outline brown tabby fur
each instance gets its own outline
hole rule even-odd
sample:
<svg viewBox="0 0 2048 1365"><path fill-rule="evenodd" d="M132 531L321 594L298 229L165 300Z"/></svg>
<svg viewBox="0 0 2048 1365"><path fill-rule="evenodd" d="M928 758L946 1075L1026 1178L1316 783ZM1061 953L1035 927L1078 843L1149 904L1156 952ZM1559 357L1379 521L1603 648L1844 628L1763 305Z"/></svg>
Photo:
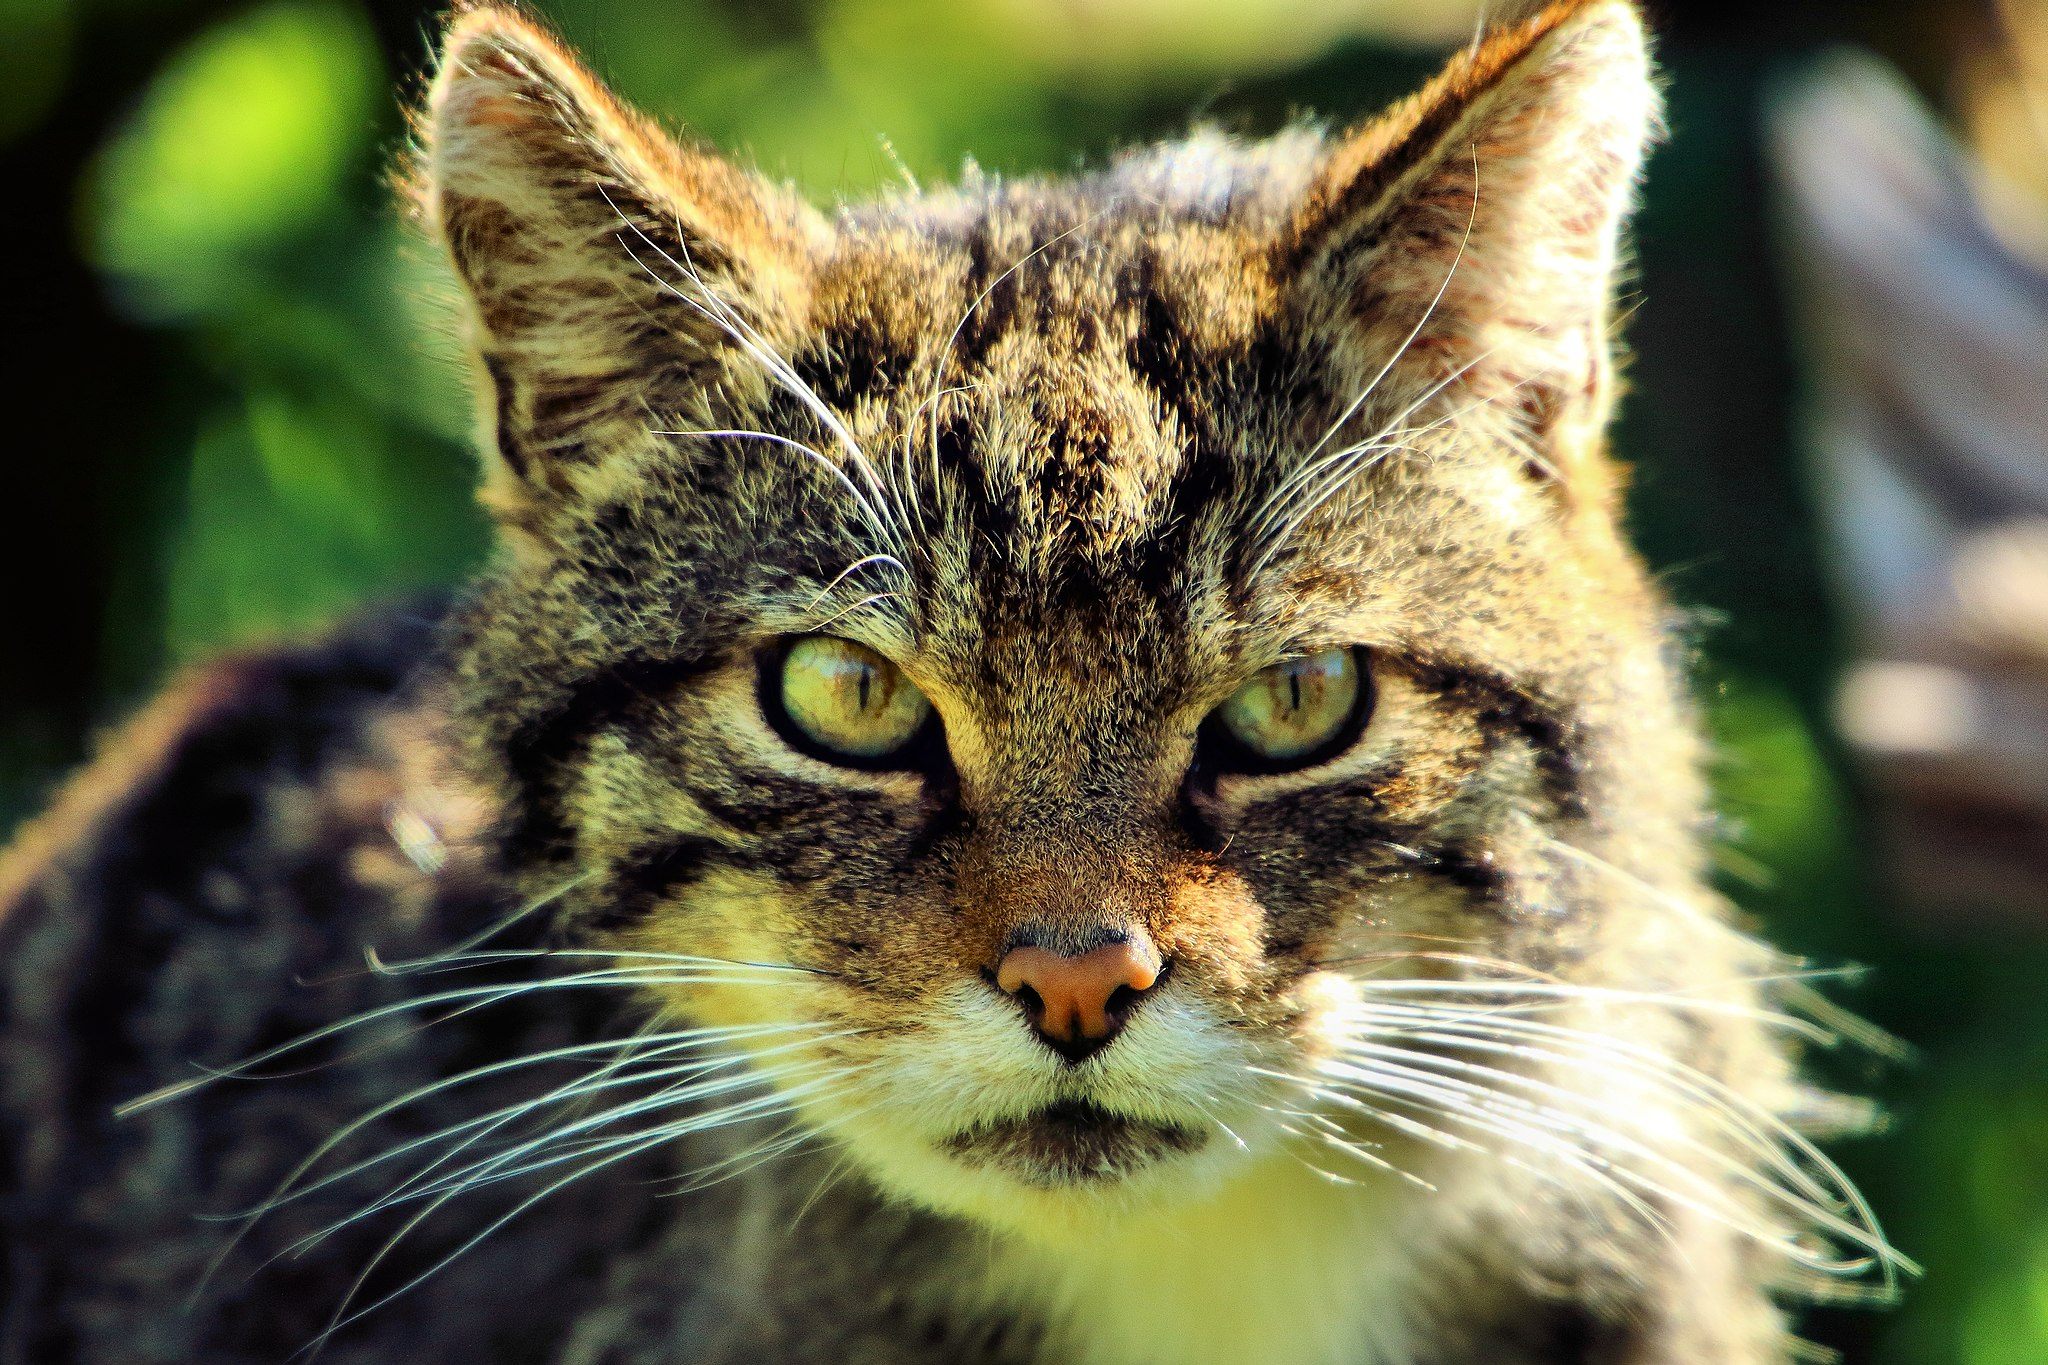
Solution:
<svg viewBox="0 0 2048 1365"><path fill-rule="evenodd" d="M1724 1117L1764 1130L1803 1104L1759 979L1778 967L1704 889L1699 741L1675 674L1669 611L1618 532L1616 473L1605 452L1616 244L1656 105L1638 18L1623 0L1564 0L1478 42L1421 94L1356 132L1243 143L1204 132L1073 179L967 183L829 214L627 113L527 18L493 7L458 14L421 121L415 197L467 290L504 552L451 612L376 617L311 648L233 660L193 676L133 724L0 864L5 943L6 1361L278 1361L314 1339L413 1205L293 1244L398 1181L403 1163L321 1188L262 1217L185 1310L229 1227L194 1219L253 1207L330 1132L435 1079L652 1025L807 1029L737 1042L786 1099L573 1182L409 1291L326 1338L326 1361L1769 1362L1790 1350L1775 1294L1812 1286L1770 1237L1818 1231L1755 1178L1769 1162ZM856 771L796 753L761 716L755 657L776 639L817 630L858 639L896 662L938 708L947 757L927 772ZM1218 774L1197 759L1201 721L1252 674L1281 659L1352 645L1369 650L1379 700L1354 748L1304 773ZM1015 938L1075 946L1142 930L1171 964L1168 978L1098 1058L1072 1066L1038 1043L986 975ZM425 1029L353 1032L117 1121L118 1102L377 1005L479 980L533 986L620 952L673 978L526 992ZM1441 1036L1388 1040L1476 1090L1428 1106L1330 1080L1361 1040L1360 1002L1462 982ZM450 1201L378 1262L361 1305L423 1272L569 1165ZM355 1139L361 1156L539 1093L530 1073L503 1067L375 1118ZM1561 1146L1441 1110L1535 1096L1584 1121ZM1489 1012L1580 1030L1551 1051L1477 1052L1452 1035ZM538 906L487 943L512 955L421 978L363 966L446 951L523 905ZM1043 1114L1084 1113L1094 1135L1052 1157L1029 1137Z"/></svg>

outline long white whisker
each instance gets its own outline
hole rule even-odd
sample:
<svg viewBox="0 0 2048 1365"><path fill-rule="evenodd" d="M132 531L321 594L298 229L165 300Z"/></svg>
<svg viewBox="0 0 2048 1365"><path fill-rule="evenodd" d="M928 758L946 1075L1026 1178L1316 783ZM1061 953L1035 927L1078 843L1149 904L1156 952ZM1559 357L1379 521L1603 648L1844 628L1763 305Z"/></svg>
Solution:
<svg viewBox="0 0 2048 1365"><path fill-rule="evenodd" d="M253 1219L290 1202L468 1130L510 1120L597 1089L655 1078L668 1072L618 1074L628 1065L707 1047L717 1047L795 1032L823 1032L824 1025L776 1024L637 1034L622 1038L575 1045L503 1060L456 1074L415 1089L371 1109L330 1135L290 1173L268 1199L235 1217ZM545 1093L416 1137L300 1187L299 1181L351 1137L382 1118L439 1094L503 1074L577 1056L618 1054L591 1075L578 1078ZM689 1066L702 1069L732 1065L742 1058L728 1053Z"/></svg>
<svg viewBox="0 0 2048 1365"><path fill-rule="evenodd" d="M806 442L774 433L744 429L650 429L650 435L686 438L758 440L802 455L815 463L830 476L853 501L869 529L891 543L892 548L869 556L870 560L881 560L903 565L902 555L908 552L900 535L891 527L871 498L871 494L852 479L841 465Z"/></svg>
<svg viewBox="0 0 2048 1365"><path fill-rule="evenodd" d="M869 554L856 560L840 571L813 597L806 607L807 612L813 610L836 590L841 583L854 574L873 564L883 564L892 566L908 575L908 568L892 554Z"/></svg>
<svg viewBox="0 0 2048 1365"><path fill-rule="evenodd" d="M446 1014L418 1026L431 1027L504 1001L544 991L659 984L724 984L761 985L775 978L750 977L732 968L687 972L675 967L663 966L587 972L535 981L447 990L396 1002L368 1010L314 1030L224 1068L208 1068L203 1075L164 1087L116 1107L115 1117L125 1117L225 1079L258 1079L249 1070L346 1032L423 1009L447 1005L457 1006Z"/></svg>
<svg viewBox="0 0 2048 1365"><path fill-rule="evenodd" d="M1576 1107L1597 1109L1597 1101L1535 1077L1424 1051L1368 1044L1355 1048L1353 1055L1433 1074L1450 1073L1444 1078L1475 1102L1520 1110L1530 1122L1542 1116L1561 1128L1713 1190L1709 1177L1604 1121L1575 1112ZM1858 1243L1867 1239L1868 1231L1854 1228L1815 1207L1816 1196L1804 1196L1765 1178L1756 1169L1699 1140L1673 1133L1668 1139L1734 1180ZM1541 1050L1418 1034L1417 1041L1446 1042L1463 1049L1537 1060L1561 1061L1562 1054L1542 1055ZM1553 1103L1542 1103L1510 1094L1506 1090L1524 1090ZM1456 1078L1473 1078L1468 1087ZM1556 1101L1574 1108L1558 1108Z"/></svg>
<svg viewBox="0 0 2048 1365"><path fill-rule="evenodd" d="M531 1195L413 1278L373 1302L351 1312L349 1308L379 1264L418 1226L461 1192L460 1188L447 1192L418 1212L373 1256L354 1281L331 1321L309 1348L315 1351L343 1328L418 1287L531 1208L574 1182L674 1140L676 1130L661 1129L580 1167Z"/></svg>
<svg viewBox="0 0 2048 1365"><path fill-rule="evenodd" d="M1718 1128L1759 1161L1762 1168L1738 1161L1688 1135L1675 1134L1672 1141L1817 1229L1871 1254L1856 1259L1829 1259L1745 1218L1705 1174L1606 1122L1598 1101L1533 1077L1418 1050L1365 1041L1354 1044L1353 1054L1366 1060L1364 1076L1335 1063L1344 1078L1387 1086L1386 1070L1400 1071L1409 1086L1417 1073L1433 1073L1446 1114L1477 1109L1501 1121L1500 1109L1514 1110L1519 1126L1533 1123L1610 1147L1680 1180L1678 1186L1629 1167L1617 1168L1630 1183L1680 1201L1751 1236L1791 1251L1802 1263L1831 1274L1854 1274L1875 1260L1885 1268L1888 1287L1894 1270L1912 1267L1889 1246L1854 1186L1809 1142L1758 1107L1676 1060L1599 1035L1523 1019L1499 1019L1446 1027L1404 1012L1394 1015L1392 1037L1539 1062L1587 1064L1606 1080L1623 1073L1675 1095L1690 1111L1711 1114ZM1501 1086L1526 1089L1553 1103L1538 1104L1503 1092ZM1551 1047L1497 1039L1497 1035L1538 1037ZM1491 1087L1442 1075L1445 1071L1492 1080ZM1580 1049L1576 1054L1556 1050L1559 1043Z"/></svg>
<svg viewBox="0 0 2048 1365"><path fill-rule="evenodd" d="M1790 1190L1767 1180L1752 1167L1736 1164L1729 1171L1817 1225L1869 1250L1886 1263L1910 1271L1910 1264L1888 1246L1870 1210L1845 1174L1806 1138L1753 1101L1703 1073L1661 1053L1607 1035L1529 1020L1508 1020L1482 1027L1408 1029L1402 1036L1540 1062L1585 1062L1603 1077L1626 1074L1675 1094L1693 1112L1708 1115L1718 1129L1791 1184ZM1591 1106L1594 1102L1567 1089L1553 1087L1546 1093ZM1677 1140L1719 1162L1727 1160L1690 1137ZM1513 1083L1531 1086L1545 1084L1520 1076ZM1540 1039L1542 1046L1502 1039Z"/></svg>
<svg viewBox="0 0 2048 1365"><path fill-rule="evenodd" d="M585 1135L648 1113L677 1108L795 1076L813 1074L832 1065L820 1058L680 1083L569 1122L435 1178L426 1178L485 1135L481 1132L355 1211L307 1235L287 1251L297 1253L385 1209L509 1180L633 1141L641 1134L592 1139L581 1150L568 1145ZM779 1091L660 1125L660 1131L676 1137L725 1125L780 1106ZM595 1088L660 1078L666 1071L616 1080ZM710 1068L702 1063L668 1070L695 1076ZM578 1089L560 1098L572 1100L590 1092ZM735 1056L725 1061L735 1066L746 1059ZM507 1123L513 1115L491 1124L493 1129ZM540 1155L552 1148L565 1149L554 1155Z"/></svg>
<svg viewBox="0 0 2048 1365"><path fill-rule="evenodd" d="M1415 1108L1489 1136L1532 1149L1585 1176L1617 1198L1648 1225L1667 1237L1671 1236L1668 1221L1623 1180L1621 1171L1555 1133L1498 1115L1476 1111L1465 1103L1446 1103L1466 1099L1457 1088L1421 1073L1382 1066L1369 1069L1354 1067L1345 1084L1392 1103ZM1555 1180L1555 1173L1479 1143L1462 1140L1462 1147L1498 1159L1546 1180ZM1394 1116L1383 1108L1365 1104L1353 1098L1349 1105L1382 1123L1391 1123ZM1332 1098L1345 1102L1341 1092Z"/></svg>
<svg viewBox="0 0 2048 1365"><path fill-rule="evenodd" d="M423 964L445 956L457 956L473 950L530 916L557 902L564 896L589 881L596 873L586 872L566 880L546 893L528 900L506 916L494 922L475 934L456 943L441 953L413 960Z"/></svg>
<svg viewBox="0 0 2048 1365"><path fill-rule="evenodd" d="M1894 1061L1910 1058L1911 1048L1901 1040L1833 1002L1795 977L1787 977L1783 993L1787 1002L1805 1011L1820 1027L1878 1055ZM1547 848L1599 874L1611 876L1692 922L1719 933L1734 932L1701 908L1580 847L1532 828Z"/></svg>
<svg viewBox="0 0 2048 1365"><path fill-rule="evenodd" d="M441 954L408 962L379 962L383 974L402 975L424 966L440 969L486 965L511 961L542 959L569 961L595 959L619 962L643 962L682 967L700 967L721 972L792 974L807 976L831 976L830 970L784 962L772 962L620 948L544 948L488 950L457 955Z"/></svg>
<svg viewBox="0 0 2048 1365"><path fill-rule="evenodd" d="M1699 995L1637 991L1553 981L1421 980L1374 979L1363 983L1366 995L1384 997L1464 997L1471 1000L1470 1012L1481 1018L1501 1011L1499 1007L1490 1007L1486 1001L1511 1000L1541 1005L1549 1002L1560 1008L1587 1003L1652 1006L1692 1013L1724 1016L1762 1023L1820 1041L1828 1041L1832 1035L1797 1017L1761 1007Z"/></svg>

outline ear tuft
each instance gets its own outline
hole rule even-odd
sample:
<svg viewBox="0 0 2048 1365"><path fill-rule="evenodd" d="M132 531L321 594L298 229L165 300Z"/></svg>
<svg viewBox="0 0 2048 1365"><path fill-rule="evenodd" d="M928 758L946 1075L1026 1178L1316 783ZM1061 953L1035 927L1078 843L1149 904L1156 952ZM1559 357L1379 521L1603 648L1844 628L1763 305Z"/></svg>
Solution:
<svg viewBox="0 0 2048 1365"><path fill-rule="evenodd" d="M1305 312L1346 375L1372 376L1390 363L1389 398L1442 385L1449 402L1487 398L1519 412L1540 466L1567 473L1586 463L1608 413L1610 319L1621 231L1658 109L1645 34L1634 5L1623 0L1568 0L1482 38L1413 99L1334 144L1282 238L1279 257Z"/></svg>

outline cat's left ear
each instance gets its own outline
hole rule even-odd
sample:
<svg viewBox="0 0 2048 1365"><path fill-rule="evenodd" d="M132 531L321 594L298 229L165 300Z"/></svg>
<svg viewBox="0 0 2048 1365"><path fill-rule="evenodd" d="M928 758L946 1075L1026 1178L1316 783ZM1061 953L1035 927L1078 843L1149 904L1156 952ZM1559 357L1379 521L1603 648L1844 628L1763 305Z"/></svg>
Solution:
<svg viewBox="0 0 2048 1365"><path fill-rule="evenodd" d="M1513 420L1513 444L1529 452L1532 468L1584 493L1605 489L1605 464L1595 456L1610 403L1610 330L1620 234L1659 107L1640 18L1628 0L1565 0L1476 44L1405 105L1333 145L1282 239L1279 260L1304 331L1330 354L1340 405L1379 379L1364 418L1383 422L1416 404L1412 422L1479 405Z"/></svg>

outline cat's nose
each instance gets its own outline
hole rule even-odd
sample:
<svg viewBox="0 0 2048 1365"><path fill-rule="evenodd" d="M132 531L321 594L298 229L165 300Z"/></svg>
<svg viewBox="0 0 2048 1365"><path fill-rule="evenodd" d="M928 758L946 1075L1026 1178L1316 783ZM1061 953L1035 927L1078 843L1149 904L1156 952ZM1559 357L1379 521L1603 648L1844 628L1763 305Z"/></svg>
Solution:
<svg viewBox="0 0 2048 1365"><path fill-rule="evenodd" d="M1071 955L1028 942L1009 948L997 966L997 988L1017 999L1035 1031L1069 1062L1081 1062L1110 1044L1145 993L1157 983L1162 971L1159 955L1148 938L1136 933Z"/></svg>

